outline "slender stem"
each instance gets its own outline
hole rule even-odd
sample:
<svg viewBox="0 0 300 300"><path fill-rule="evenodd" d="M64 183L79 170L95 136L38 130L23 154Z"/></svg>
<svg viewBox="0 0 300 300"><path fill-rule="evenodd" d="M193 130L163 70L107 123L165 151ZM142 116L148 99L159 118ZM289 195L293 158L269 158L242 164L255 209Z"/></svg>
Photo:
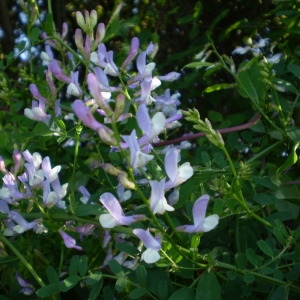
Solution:
<svg viewBox="0 0 300 300"><path fill-rule="evenodd" d="M25 267L31 274L35 279L40 286L44 288L45 284L41 278L36 272L32 266L18 250L4 235L0 235L0 240L2 240L4 244L6 244L18 258L23 264Z"/></svg>
<svg viewBox="0 0 300 300"><path fill-rule="evenodd" d="M257 114L253 119L246 123L236 126L225 128L218 129L216 130L222 134L222 133L226 133L235 132L247 129L252 126L259 122L261 118L261 114ZM189 134L182 137L166 141L154 143L153 144L154 147L157 147L169 145L180 142L195 139L201 137L203 137L207 134L203 132L199 132L201 133Z"/></svg>

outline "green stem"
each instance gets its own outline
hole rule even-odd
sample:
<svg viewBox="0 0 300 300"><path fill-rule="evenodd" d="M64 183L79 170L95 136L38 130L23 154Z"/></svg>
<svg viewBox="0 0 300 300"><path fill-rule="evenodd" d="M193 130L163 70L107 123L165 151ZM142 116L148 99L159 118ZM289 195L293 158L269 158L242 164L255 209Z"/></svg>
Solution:
<svg viewBox="0 0 300 300"><path fill-rule="evenodd" d="M40 286L44 288L45 284L42 280L41 278L36 272L32 266L24 257L18 250L4 235L0 235L0 241L1 239L3 243L7 245L18 258L23 264L25 267L31 274L35 279Z"/></svg>
<svg viewBox="0 0 300 300"><path fill-rule="evenodd" d="M77 166L77 162L79 150L80 141L80 137L82 129L81 123L79 120L78 123L76 127L75 138L74 156L73 165L72 175L71 182L71 186L70 205L70 210L72 214L74 214L75 202L75 178Z"/></svg>

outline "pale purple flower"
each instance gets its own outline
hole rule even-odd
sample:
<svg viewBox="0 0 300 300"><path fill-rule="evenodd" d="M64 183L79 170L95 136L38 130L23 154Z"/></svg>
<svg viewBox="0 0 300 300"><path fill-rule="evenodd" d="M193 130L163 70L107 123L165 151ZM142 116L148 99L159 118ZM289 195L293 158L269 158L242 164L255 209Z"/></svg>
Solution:
<svg viewBox="0 0 300 300"><path fill-rule="evenodd" d="M80 239L82 240L84 236L87 236L92 234L96 226L93 224L86 224L79 226L75 227L75 231L79 233L80 233Z"/></svg>
<svg viewBox="0 0 300 300"><path fill-rule="evenodd" d="M156 112L151 119L149 115L147 106L145 104L141 104L138 109L136 116L137 118L137 122L140 128L143 132L144 133L143 137L139 139L139 144L142 145L140 146L149 144L152 140L158 137L158 136L163 130L165 126L166 119L163 113L161 112Z"/></svg>
<svg viewBox="0 0 300 300"><path fill-rule="evenodd" d="M137 53L139 49L139 39L137 37L133 37L131 41L131 44L129 53L127 57L124 61L121 66L121 68L125 68L128 64L130 64L132 60L133 60Z"/></svg>
<svg viewBox="0 0 300 300"><path fill-rule="evenodd" d="M87 189L83 186L82 185L78 187L78 191L81 193L82 197L81 196L80 201L84 204L86 204L90 198L90 194Z"/></svg>
<svg viewBox="0 0 300 300"><path fill-rule="evenodd" d="M35 290L32 284L31 284L27 281L22 278L17 272L15 275L15 276L18 282L18 284L23 288L19 292L27 296L32 295L35 291Z"/></svg>
<svg viewBox="0 0 300 300"><path fill-rule="evenodd" d="M77 71L75 72L71 72L71 81L68 86L67 89L67 93L68 95L72 95L76 97L78 97L82 95L82 91L79 84L78 80L79 72Z"/></svg>
<svg viewBox="0 0 300 300"><path fill-rule="evenodd" d="M0 199L0 212L3 213L7 213L9 212L9 208L7 202L3 200ZM1 199L1 195L0 197Z"/></svg>
<svg viewBox="0 0 300 300"><path fill-rule="evenodd" d="M59 80L69 84L72 81L71 78L68 77L61 68L58 62L59 61L54 60L49 64L49 68L53 75Z"/></svg>
<svg viewBox="0 0 300 300"><path fill-rule="evenodd" d="M61 229L58 230L58 231L60 234L66 247L69 248L73 248L78 250L82 250L82 247L76 245L76 240Z"/></svg>
<svg viewBox="0 0 300 300"><path fill-rule="evenodd" d="M133 130L131 134L128 136L123 135L122 137L123 139L129 147L130 151L130 163L132 168L134 169L145 166L148 162L154 158L154 156L142 152L138 143L135 130Z"/></svg>
<svg viewBox="0 0 300 300"><path fill-rule="evenodd" d="M164 178L159 182L150 180L149 182L151 187L150 205L151 211L152 209L153 214L164 214L165 211L174 211L174 208L168 204L164 194L165 190L165 178Z"/></svg>
<svg viewBox="0 0 300 300"><path fill-rule="evenodd" d="M19 169L21 165L22 160L22 156L20 152L18 150L14 150L13 153L14 166L13 169L14 172L18 172Z"/></svg>
<svg viewBox="0 0 300 300"><path fill-rule="evenodd" d="M181 74L177 72L171 72L167 74L162 76L159 76L159 79L163 81L174 81L180 78Z"/></svg>
<svg viewBox="0 0 300 300"><path fill-rule="evenodd" d="M51 118L51 115L46 114L45 110L45 106L41 101L37 101L33 100L32 103L32 108L25 108L24 111L24 115L28 118L32 120L42 122L46 124L47 125L49 125L49 122Z"/></svg>
<svg viewBox="0 0 300 300"><path fill-rule="evenodd" d="M19 234L20 234L28 230L33 229L37 226L36 225L42 222L42 219L37 219L31 222L27 222L22 216L22 215L15 211L9 211L8 214L8 218L17 224L13 227L13 231Z"/></svg>
<svg viewBox="0 0 300 300"><path fill-rule="evenodd" d="M192 225L185 225L177 227L176 230L190 233L201 232L206 232L210 231L215 228L218 224L219 220L219 216L216 214L210 215L212 216L205 217L208 203L209 201L209 196L207 195L203 195L195 202L192 211L194 224Z"/></svg>
<svg viewBox="0 0 300 300"><path fill-rule="evenodd" d="M82 100L75 100L71 105L72 108L79 119L87 126L92 129L97 131L100 127L104 126L96 120L92 114L89 109Z"/></svg>
<svg viewBox="0 0 300 300"><path fill-rule="evenodd" d="M102 43L98 46L98 50L97 53L92 51L90 60L97 65L103 68L105 73L112 76L119 76L119 72L117 67L114 62L113 57L113 51L108 51L106 50L106 46Z"/></svg>
<svg viewBox="0 0 300 300"><path fill-rule="evenodd" d="M128 225L134 222L146 219L145 215L139 215L125 216L122 208L119 202L115 197L114 195L108 192L106 192L100 196L100 201L108 211L110 213L108 214L104 214L100 215L99 220L101 225L105 228L112 228L118 225Z"/></svg>
<svg viewBox="0 0 300 300"><path fill-rule="evenodd" d="M20 192L19 190L17 181L15 177L12 173L8 172L3 178L3 186L0 190L0 197L8 203L12 204L12 203L25 197L26 195Z"/></svg>
<svg viewBox="0 0 300 300"><path fill-rule="evenodd" d="M128 84L131 84L142 80L145 78L152 78L152 71L153 71L155 67L155 63L153 62L146 64L146 59L147 53L148 52L144 51L138 55L136 62L136 66L138 70L138 74L130 79L128 80Z"/></svg>
<svg viewBox="0 0 300 300"><path fill-rule="evenodd" d="M142 242L147 249L142 253L141 259L145 261L147 263L153 263L157 262L160 258L159 251L161 248L161 243L159 239L158 238L154 238L149 231L149 229L145 230L141 229L134 229L133 232Z"/></svg>
<svg viewBox="0 0 300 300"><path fill-rule="evenodd" d="M178 167L179 155L180 150L179 150L172 146L168 150L165 156L165 162L164 160L165 169L167 174L170 179L165 185L165 190L168 190L177 186L183 183L189 179L193 174L193 168L191 167L189 162L187 162Z"/></svg>

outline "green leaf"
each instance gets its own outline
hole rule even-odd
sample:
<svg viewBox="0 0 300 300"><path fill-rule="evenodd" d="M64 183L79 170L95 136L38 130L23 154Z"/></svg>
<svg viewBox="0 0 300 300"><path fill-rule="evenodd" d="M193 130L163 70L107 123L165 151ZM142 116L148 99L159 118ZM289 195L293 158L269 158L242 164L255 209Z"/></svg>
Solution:
<svg viewBox="0 0 300 300"><path fill-rule="evenodd" d="M80 276L84 276L86 274L88 267L88 257L85 255L83 255L79 257L79 263L78 268Z"/></svg>
<svg viewBox="0 0 300 300"><path fill-rule="evenodd" d="M161 300L168 299L168 285L167 281L159 281L157 285L158 285L157 296L158 294L158 299L163 299Z"/></svg>
<svg viewBox="0 0 300 300"><path fill-rule="evenodd" d="M116 290L120 292L121 291L125 290L127 283L127 278L123 276L121 277L119 277L116 282L115 286Z"/></svg>
<svg viewBox="0 0 300 300"><path fill-rule="evenodd" d="M245 274L244 276L243 274L243 279L245 283L249 284L254 282L255 280L255 276L251 274Z"/></svg>
<svg viewBox="0 0 300 300"><path fill-rule="evenodd" d="M113 259L111 260L110 260L108 264L111 270L114 274L118 276L119 275L123 274L123 270L120 264L114 259Z"/></svg>
<svg viewBox="0 0 300 300"><path fill-rule="evenodd" d="M132 255L137 255L139 252L137 248L133 246L128 244L129 243L117 243L116 246L116 248L122 252Z"/></svg>
<svg viewBox="0 0 300 300"><path fill-rule="evenodd" d="M222 90L232 88L236 86L236 84L235 83L231 84L225 83L222 83L218 84L212 85L206 88L205 88L203 92L205 93L209 93Z"/></svg>
<svg viewBox="0 0 300 300"><path fill-rule="evenodd" d="M95 272L94 272L88 275L88 277L86 281L87 285L93 285L97 282L101 280L103 275L101 271L97 271Z"/></svg>
<svg viewBox="0 0 300 300"><path fill-rule="evenodd" d="M55 269L50 265L46 268L46 273L49 283L55 284L53 283L56 283L57 284L59 280L59 277Z"/></svg>
<svg viewBox="0 0 300 300"><path fill-rule="evenodd" d="M196 299L207 300L221 300L221 293L219 283L214 273L213 272L209 272L205 271L201 276L197 286L196 293Z"/></svg>
<svg viewBox="0 0 300 300"><path fill-rule="evenodd" d="M59 292L59 285L57 282L56 284L52 283L53 284L50 284L37 290L36 293L39 298L44 298L52 295L58 292Z"/></svg>
<svg viewBox="0 0 300 300"><path fill-rule="evenodd" d="M138 283L140 287L146 288L147 286L147 273L146 269L143 265L139 265L135 271L136 273L136 278Z"/></svg>
<svg viewBox="0 0 300 300"><path fill-rule="evenodd" d="M257 267L261 265L260 258L256 255L255 251L251 248L247 248L249 249L246 249L246 255L248 260L253 266Z"/></svg>
<svg viewBox="0 0 300 300"><path fill-rule="evenodd" d="M247 258L245 254L243 253L237 253L235 256L235 258L236 264L239 269L245 269L247 265Z"/></svg>
<svg viewBox="0 0 300 300"><path fill-rule="evenodd" d="M270 300L277 300L288 299L289 291L288 287L282 286L280 286L276 288L272 294L270 298Z"/></svg>
<svg viewBox="0 0 300 300"><path fill-rule="evenodd" d="M52 36L53 35L54 23L53 18L53 14L49 13L48 12L45 22L43 24L43 29L46 33L48 36Z"/></svg>
<svg viewBox="0 0 300 300"><path fill-rule="evenodd" d="M260 105L264 103L266 93L266 89L264 81L264 76L260 66L256 60L252 60L240 69L237 75L237 82L238 84L237 89L241 96L246 98L250 98L255 105Z"/></svg>
<svg viewBox="0 0 300 300"><path fill-rule="evenodd" d="M293 148L285 162L277 169L276 174L276 175L280 174L288 168L293 165L298 161L298 156L296 152L299 146L299 142L298 142L296 143L295 143Z"/></svg>
<svg viewBox="0 0 300 300"><path fill-rule="evenodd" d="M34 43L38 41L39 40L40 30L38 27L33 27L30 32L29 37L29 38L32 44L33 43Z"/></svg>
<svg viewBox="0 0 300 300"><path fill-rule="evenodd" d="M259 240L257 243L258 246L263 253L270 257L273 257L274 255L272 248L263 240Z"/></svg>
<svg viewBox="0 0 300 300"><path fill-rule="evenodd" d="M129 298L132 299L141 299L142 296L147 292L145 288L139 287L135 289L129 293Z"/></svg>
<svg viewBox="0 0 300 300"><path fill-rule="evenodd" d="M89 204L85 204L83 205L78 205L75 210L75 214L78 216L83 217L81 216L96 215L101 215L99 214L103 213L103 209L100 207L96 205Z"/></svg>
<svg viewBox="0 0 300 300"><path fill-rule="evenodd" d="M94 284L89 294L89 296L88 300L93 300L97 299L100 292L103 286L103 279L101 278L98 282ZM111 297L110 299L112 299Z"/></svg>
<svg viewBox="0 0 300 300"><path fill-rule="evenodd" d="M286 130L286 132L289 137L292 141L296 143L300 142L300 129L299 129L295 127L288 127Z"/></svg>
<svg viewBox="0 0 300 300"><path fill-rule="evenodd" d="M191 288L187 287L184 287L174 292L169 299L170 300L182 300L187 299L191 300L195 299L195 295L193 290Z"/></svg>
<svg viewBox="0 0 300 300"><path fill-rule="evenodd" d="M184 66L184 68L195 68L210 67L215 65L214 63L206 62L193 62L191 63L190 63Z"/></svg>
<svg viewBox="0 0 300 300"><path fill-rule="evenodd" d="M76 275L73 275L68 277L61 282L59 283L59 287L60 291L65 292L71 289L80 281L80 277Z"/></svg>
<svg viewBox="0 0 300 300"><path fill-rule="evenodd" d="M79 261L79 255L74 255L73 257L72 255L71 261L69 267L69 276L73 276L77 275L78 271Z"/></svg>
<svg viewBox="0 0 300 300"><path fill-rule="evenodd" d="M269 205L273 203L274 203L275 199L271 195L265 194L256 194L253 196L253 200L258 203L262 205Z"/></svg>
<svg viewBox="0 0 300 300"><path fill-rule="evenodd" d="M294 85L287 81L281 78L276 78L272 81L274 81L274 83L277 87L279 89L283 92L290 92L296 94L298 93L298 91L296 87Z"/></svg>

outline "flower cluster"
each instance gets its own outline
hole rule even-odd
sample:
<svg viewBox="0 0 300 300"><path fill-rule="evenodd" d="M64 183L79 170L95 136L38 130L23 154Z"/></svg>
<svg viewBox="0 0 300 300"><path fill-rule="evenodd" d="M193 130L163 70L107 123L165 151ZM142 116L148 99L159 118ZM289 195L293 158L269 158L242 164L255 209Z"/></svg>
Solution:
<svg viewBox="0 0 300 300"><path fill-rule="evenodd" d="M118 179L117 198L112 191L100 194L99 203L90 203L90 194L86 187L82 185L77 189L81 195L79 205L91 204L95 206L101 205L103 213L99 214L99 223L105 230L103 246L107 254L103 267L112 257L114 253L111 228L118 226L130 226L132 235L114 236L115 241L121 239L127 243L131 236L137 237L146 248L140 258L147 263L156 263L160 258L159 251L162 247L164 231L168 230L167 226L157 227L159 217L167 212L172 214L180 197L179 187L194 175L194 171L189 162L181 163L180 147L170 146L156 153L152 143L159 142L161 134L179 126L182 113L178 108L180 104L179 93L171 94L168 89L160 93L162 82L177 80L181 75L175 71L161 76L155 75L155 63L151 61L156 51L156 45L150 43L144 51L140 50L140 41L136 37L131 40L129 53L118 66L114 60L115 53L107 48L102 42L105 35L105 26L101 22L97 27L95 35L93 30L98 22L94 11L83 16L79 11L76 15L80 28L75 33L76 54L68 52L68 67L54 57L54 49L61 50L61 44L47 36L46 47L42 57L49 92L48 96L43 96L35 84L30 84L30 91L34 99L31 108L25 108L24 115L33 121L42 122L59 136L61 128L57 122L67 116L62 105L63 97L57 86L67 84L65 98L72 100L70 106L77 118L73 125L81 128L82 124L92 132L110 152L117 152L123 159L117 166L108 161L103 161L98 165L109 175ZM4 162L0 161L1 170L5 173L3 180L4 184L0 191L0 212L7 214L5 234L11 235L31 229L38 233L47 231L42 224L42 218L27 222L17 210L10 210L9 206L18 206L18 202L22 199L34 200L41 211L47 208L57 207L65 211L74 213L63 200L67 193L67 184L61 185L58 175L61 169L60 165L52 168L49 157L43 157L37 152L31 154L28 150L21 153L14 153L15 165L12 173L6 170ZM194 204L193 213L194 225L184 225L176 227L177 231L192 233L211 231L218 223L218 215L205 217L210 196L206 195L199 198ZM76 240L65 231L75 231L82 236L91 235L96 225L88 223L74 226L70 216L70 222L66 222L58 231L66 247L82 251L82 246L76 245ZM121 252L118 259L122 256L122 264L136 266L138 260L128 261L126 255ZM14 177L21 164L23 158L25 171L22 175ZM84 81L79 80L82 67L86 67L86 76ZM143 207L141 214L133 212L139 205ZM68 27L64 24L64 33L59 37L63 40ZM148 167L152 164L156 164L157 173ZM42 193L42 203L38 200L37 191ZM129 119L134 125L126 128ZM141 192L141 185L149 192ZM120 131L119 127L125 125L125 130ZM160 156L159 163L155 158Z"/></svg>

